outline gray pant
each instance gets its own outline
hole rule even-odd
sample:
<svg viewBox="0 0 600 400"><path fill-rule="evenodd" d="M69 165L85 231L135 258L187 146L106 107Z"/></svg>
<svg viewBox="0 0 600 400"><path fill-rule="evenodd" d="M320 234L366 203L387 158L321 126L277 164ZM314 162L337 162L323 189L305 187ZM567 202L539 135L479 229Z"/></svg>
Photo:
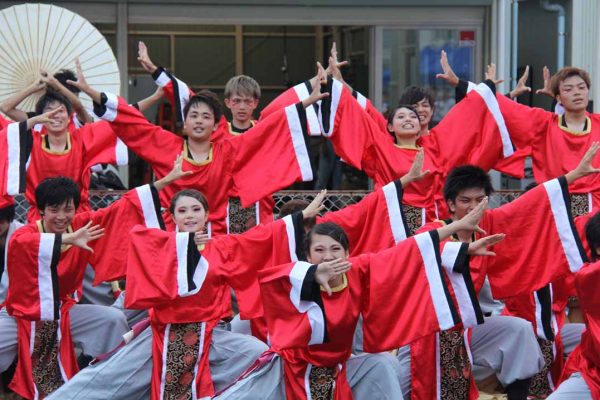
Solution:
<svg viewBox="0 0 600 400"><path fill-rule="evenodd" d="M92 304L110 306L114 301L113 291L111 286L109 283L103 282L97 286L93 286L93 280L95 276L95 273L92 267L88 264L86 267L84 275L81 303L86 304Z"/></svg>
<svg viewBox="0 0 600 400"><path fill-rule="evenodd" d="M346 370L348 381L355 399L386 400L402 400L402 395L397 377L399 373L397 361L389 353L371 354L365 353L360 355L351 357L346 363ZM250 400L277 400L286 399L283 366L283 359L276 355L270 363L252 373L215 398L231 400L239 399Z"/></svg>
<svg viewBox="0 0 600 400"><path fill-rule="evenodd" d="M530 378L540 371L544 365L544 359L535 336L531 323L521 318L508 316L494 316L485 318L485 323L472 328L471 351L473 358L473 373L476 380L480 380L495 374L502 385L506 386L518 380Z"/></svg>
<svg viewBox="0 0 600 400"><path fill-rule="evenodd" d="M119 296L114 302L111 306L121 311L125 316L129 325L131 327L137 323L148 317L148 313L147 310L128 309L124 307L125 295L125 291L122 291Z"/></svg>
<svg viewBox="0 0 600 400"><path fill-rule="evenodd" d="M152 331L149 326L136 338L107 360L86 368L81 371L72 379L51 395L48 399L116 399L131 400L138 399L148 399L150 395L150 385L152 373ZM232 333L221 328L214 328L209 356L210 371L216 391L223 389L231 383L257 359L267 348L265 344L253 337Z"/></svg>
<svg viewBox="0 0 600 400"><path fill-rule="evenodd" d="M569 323L564 325L561 330L561 337L563 345L565 359L573 351L576 346L580 343L582 334L585 329L585 323Z"/></svg>
<svg viewBox="0 0 600 400"><path fill-rule="evenodd" d="M473 329L470 348L473 359L473 374L476 380L481 380L495 374L500 382L505 386L519 379L525 379L531 377L540 371L545 363L530 322L520 318L507 316L493 316L485 318L485 323L472 328ZM400 366L400 373L399 378L404 396L409 398L410 388L410 347L406 346L399 349L397 356Z"/></svg>
<svg viewBox="0 0 600 400"><path fill-rule="evenodd" d="M102 306L75 304L70 311L71 329L71 335L75 346L81 348L84 354L94 357L107 352L117 346L122 341L122 335L129 330L126 319L122 312L114 308ZM0 313L0 371L6 370L12 363L17 355L17 325L15 319L7 314L6 309L2 309Z"/></svg>
<svg viewBox="0 0 600 400"><path fill-rule="evenodd" d="M587 384L580 373L573 373L566 381L562 382L558 388L546 399L548 400L592 400L592 396Z"/></svg>

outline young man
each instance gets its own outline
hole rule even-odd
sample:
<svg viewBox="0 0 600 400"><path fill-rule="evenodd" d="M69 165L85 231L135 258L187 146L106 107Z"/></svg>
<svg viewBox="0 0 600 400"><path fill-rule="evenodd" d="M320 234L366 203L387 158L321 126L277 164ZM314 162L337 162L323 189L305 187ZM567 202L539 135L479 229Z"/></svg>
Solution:
<svg viewBox="0 0 600 400"><path fill-rule="evenodd" d="M534 179L539 183L564 174L575 166L590 144L600 139L600 115L586 112L589 101L590 78L586 71L573 67L565 67L556 73L541 92L553 93L555 98L563 107L565 113L561 115L538 108L528 107L510 100L504 96L497 96L499 105L512 141L518 150L530 147ZM600 176L591 176L578 181L570 187L575 214L580 216L600 204Z"/></svg>
<svg viewBox="0 0 600 400"><path fill-rule="evenodd" d="M253 114L257 107L261 96L261 90L259 84L251 77L244 75L239 75L231 78L225 86L225 105L232 113L232 121L228 122L224 116L221 117L217 126L210 138L212 142L217 142L244 134L255 126L256 122L253 118ZM189 86L167 70L154 64L149 56L148 49L144 42L138 42L138 60L143 68L152 76L159 88L163 90L165 96L174 107L177 123L182 124L185 119L184 110L189 100L195 93ZM242 221L246 226L250 226L273 221L273 215L274 201L270 195L255 203L255 214L251 217L252 221ZM236 199L240 195L234 190L228 195ZM233 224L229 220L229 204L227 210L228 229Z"/></svg>
<svg viewBox="0 0 600 400"><path fill-rule="evenodd" d="M22 396L29 399L46 396L71 378L78 370L73 345L79 344L87 356L96 357L114 348L129 329L124 313L112 307L77 304L85 268L89 262L99 274L108 275L125 262L127 253L127 234L134 225L158 226L160 215L157 192L170 183L188 174L181 171L182 158L178 157L172 172L151 186L147 185L134 189L105 209L76 213L80 200L80 192L75 182L65 177L47 178L34 190L41 219L20 229L14 234L9 246L7 264L11 282L6 303L8 313L14 318L12 324L17 327L18 335L14 329L1 339L13 356L18 349L18 368L10 387ZM32 118L30 122L44 122L51 117L47 113Z"/></svg>
<svg viewBox="0 0 600 400"><path fill-rule="evenodd" d="M592 167L592 161L598 149L598 144L594 142L578 166L563 177L549 181L530 191L518 199L502 207L486 211L479 226L488 234L500 232L506 233L506 240L494 248L497 255L493 260L474 259L470 262L471 274L478 292L487 274L495 298L500 299L533 292L553 280L579 269L586 258L573 225L568 206L568 185L600 171ZM465 341L466 348L471 350L475 378L481 378L495 372L500 382L505 386L509 399L525 399L528 393L529 379L541 369L544 362L530 324L522 319L511 317L492 316L485 319L485 323L472 328ZM449 175L444 185L444 195L453 220L461 218L492 191L489 177L485 172L474 166L456 167ZM436 371L430 367L432 360L436 360L436 338L432 337L411 345L410 354L411 371L423 372L412 377L413 390L427 388L428 375ZM455 236L456 245L470 242L478 236L475 231L462 231ZM446 359L451 364L442 366L442 387L446 381L451 383L453 377L446 374L456 360ZM447 222L438 221L426 225L423 230L435 229ZM445 250L441 255L442 260L458 259ZM465 358L463 368L470 369L470 362ZM405 351L402 356L408 357Z"/></svg>
<svg viewBox="0 0 600 400"><path fill-rule="evenodd" d="M35 203L34 188L47 177L56 176L67 176L74 180L80 187L82 198L82 210L89 210L88 195L90 180L90 169L94 164L109 163L123 165L127 163L127 148L117 137L108 123L104 122L87 124L79 128L71 129L72 113L72 104L66 97L56 91L47 91L37 102L35 111L38 115L52 111L51 118L47 118L35 130L37 123L31 124L32 119L23 122L10 124L0 135L0 147L4 151L6 173L1 177L2 183L1 192L12 196L23 192L31 207L28 213L28 221L34 221L39 217Z"/></svg>

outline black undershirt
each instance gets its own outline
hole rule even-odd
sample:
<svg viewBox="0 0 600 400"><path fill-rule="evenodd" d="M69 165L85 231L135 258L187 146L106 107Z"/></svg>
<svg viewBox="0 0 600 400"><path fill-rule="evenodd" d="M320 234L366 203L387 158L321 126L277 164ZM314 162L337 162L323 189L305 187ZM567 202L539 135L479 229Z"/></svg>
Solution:
<svg viewBox="0 0 600 400"><path fill-rule="evenodd" d="M565 128L569 128L566 121L566 119L563 114L560 118L560 122L561 126ZM588 126L587 127L588 121L587 117L586 119L582 130L582 132L585 132L587 130Z"/></svg>

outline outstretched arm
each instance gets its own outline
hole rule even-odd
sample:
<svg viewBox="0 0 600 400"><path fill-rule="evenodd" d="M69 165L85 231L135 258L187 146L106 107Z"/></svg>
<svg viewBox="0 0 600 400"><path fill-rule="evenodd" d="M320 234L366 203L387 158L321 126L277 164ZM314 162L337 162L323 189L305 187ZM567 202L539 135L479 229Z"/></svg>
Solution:
<svg viewBox="0 0 600 400"><path fill-rule="evenodd" d="M51 75L46 71L41 71L42 79L47 85L60 93L68 99L71 103L76 114L78 119L83 123L89 123L93 122L93 118L89 115L78 96L63 85L52 75ZM75 63L78 75L81 74L82 69L78 57L75 61Z"/></svg>
<svg viewBox="0 0 600 400"><path fill-rule="evenodd" d="M46 83L42 79L38 79L26 88L14 94L0 104L0 110L13 120L17 122L21 122L28 119L27 113L21 110L17 109L18 105L29 96L46 88Z"/></svg>

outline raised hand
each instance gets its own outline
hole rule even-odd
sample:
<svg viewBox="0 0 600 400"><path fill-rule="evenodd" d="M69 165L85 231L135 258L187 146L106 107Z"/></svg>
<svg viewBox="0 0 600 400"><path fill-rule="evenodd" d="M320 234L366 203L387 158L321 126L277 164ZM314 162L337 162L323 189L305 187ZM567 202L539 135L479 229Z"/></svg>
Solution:
<svg viewBox="0 0 600 400"><path fill-rule="evenodd" d="M593 167L592 163L597 153L600 146L599 142L593 142L582 158L579 164L576 168L565 175L568 184L570 184L576 180L592 174L599 173L600 169Z"/></svg>
<svg viewBox="0 0 600 400"><path fill-rule="evenodd" d="M44 79L43 73L42 76L38 79L31 83L27 89L29 94L30 93L34 93L39 91L44 90L47 88L47 83Z"/></svg>
<svg viewBox="0 0 600 400"><path fill-rule="evenodd" d="M544 84L542 89L537 89L535 93L538 94L543 94L548 96L554 99L556 94L552 91L551 86L551 77L549 68L545 65L543 68L543 80Z"/></svg>
<svg viewBox="0 0 600 400"><path fill-rule="evenodd" d="M483 216L488 204L488 199L486 196L476 207L461 219L452 223L451 225L454 225L457 231L474 231L481 234L485 235L487 233L477 225L480 221Z"/></svg>
<svg viewBox="0 0 600 400"><path fill-rule="evenodd" d="M485 77L486 80L490 80L496 85L500 84L501 83L505 81L502 79L496 79L497 68L495 64L493 63L492 63L487 66L486 70Z"/></svg>
<svg viewBox="0 0 600 400"><path fill-rule="evenodd" d="M469 244L468 251L468 255L489 256L494 256L497 254L492 251L488 250L488 247L492 246L500 242L505 239L505 234L500 233L484 237Z"/></svg>
<svg viewBox="0 0 600 400"><path fill-rule="evenodd" d="M35 125L49 123L53 121L55 115L67 109L62 105L54 109L45 113L38 115L32 117L27 120L27 128L32 129Z"/></svg>
<svg viewBox="0 0 600 400"><path fill-rule="evenodd" d="M351 262L340 259L334 259L336 260L324 262L318 265L315 274L315 279L326 291L330 297L332 293L332 290L329 284L330 280L350 270L351 266Z"/></svg>
<svg viewBox="0 0 600 400"><path fill-rule="evenodd" d="M338 60L338 55L337 51L336 42L333 42L332 47L330 51L329 63L325 73L332 75L333 77L341 82L344 82L343 77L341 73L341 67L348 65L348 61L344 61L340 62Z"/></svg>
<svg viewBox="0 0 600 400"><path fill-rule="evenodd" d="M325 207L323 202L327 193L327 189L322 189L319 193L312 201L302 212L304 219L313 218L319 215L319 214Z"/></svg>
<svg viewBox="0 0 600 400"><path fill-rule="evenodd" d="M165 187L183 177L193 174L193 171L183 171L182 166L183 165L184 153L179 154L173 164L173 168L166 176L161 179L154 182L154 186L157 190L161 190Z"/></svg>
<svg viewBox="0 0 600 400"><path fill-rule="evenodd" d="M144 42L140 41L138 44L138 55L137 59L145 71L151 74L158 68L152 61L149 56L147 47Z"/></svg>
<svg viewBox="0 0 600 400"><path fill-rule="evenodd" d="M443 73L441 74L436 74L436 78L445 80L449 84L454 87L458 86L459 82L459 78L452 69L450 65L448 59L447 54L443 49L441 52L440 63Z"/></svg>
<svg viewBox="0 0 600 400"><path fill-rule="evenodd" d="M424 157L425 157L423 148L420 148L417 153L409 171L400 179L402 185L404 186L412 182L418 181L422 179L430 173L430 170L423 171Z"/></svg>
<svg viewBox="0 0 600 400"><path fill-rule="evenodd" d="M210 240L210 238L208 234L203 232L204 231L199 231L194 234L194 242L196 246L203 246L207 244Z"/></svg>
<svg viewBox="0 0 600 400"><path fill-rule="evenodd" d="M82 91L86 93L88 92L90 87L87 82L83 73L83 72L79 58L76 58L75 61L76 71L77 77L77 81L67 80L67 83L71 85L76 87Z"/></svg>
<svg viewBox="0 0 600 400"><path fill-rule="evenodd" d="M321 64L317 61L317 67L318 71L316 79L313 81L311 81L313 91L309 97L302 101L303 107L307 107L321 100L330 95L327 92L323 93L320 92L321 85L327 83L327 74Z"/></svg>
<svg viewBox="0 0 600 400"><path fill-rule="evenodd" d="M88 242L96 240L104 235L104 229L97 225L92 226L92 221L89 221L87 224L76 231L72 233L62 235L62 242L65 244L70 244L72 245L88 251L93 252L93 249L88 246Z"/></svg>
<svg viewBox="0 0 600 400"><path fill-rule="evenodd" d="M525 93L530 92L531 92L531 87L530 87L526 85L528 79L529 73L529 65L527 65L523 74L519 79L516 86L509 94L510 98L514 99Z"/></svg>

